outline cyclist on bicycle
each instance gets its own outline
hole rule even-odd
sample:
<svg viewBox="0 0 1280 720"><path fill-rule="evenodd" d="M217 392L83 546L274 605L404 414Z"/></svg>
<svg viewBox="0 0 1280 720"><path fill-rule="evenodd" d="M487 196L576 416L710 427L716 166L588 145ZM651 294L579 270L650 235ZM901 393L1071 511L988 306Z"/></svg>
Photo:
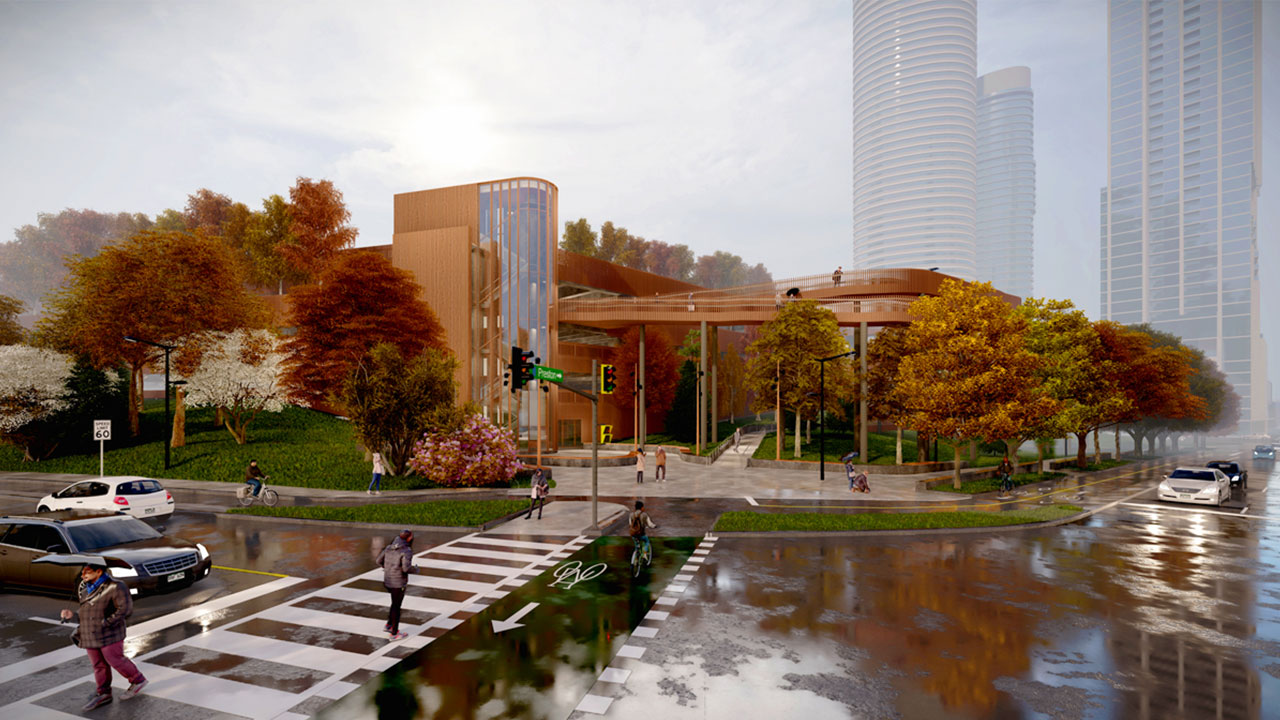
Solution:
<svg viewBox="0 0 1280 720"><path fill-rule="evenodd" d="M635 509L630 516L630 534L632 538L637 556L642 556L647 553L651 556L650 542L647 533L647 528L657 528L648 513L643 510L644 503L638 499L635 503Z"/></svg>
<svg viewBox="0 0 1280 720"><path fill-rule="evenodd" d="M253 496L257 497L263 485L263 482L267 477L258 465L256 460L251 460L245 472L245 483L251 487Z"/></svg>
<svg viewBox="0 0 1280 720"><path fill-rule="evenodd" d="M1012 492L1013 486L1011 476L1014 468L1007 455L1002 460L998 467L997 472L1001 479L999 493L1003 495Z"/></svg>

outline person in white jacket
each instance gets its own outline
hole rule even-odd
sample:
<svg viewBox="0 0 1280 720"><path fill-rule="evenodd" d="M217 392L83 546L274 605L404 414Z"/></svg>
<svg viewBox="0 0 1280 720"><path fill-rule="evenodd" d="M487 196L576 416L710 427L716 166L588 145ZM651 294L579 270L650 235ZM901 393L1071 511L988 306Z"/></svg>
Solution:
<svg viewBox="0 0 1280 720"><path fill-rule="evenodd" d="M639 447L636 461L637 483L642 484L645 468L645 448Z"/></svg>
<svg viewBox="0 0 1280 720"><path fill-rule="evenodd" d="M380 453L376 452L372 454L372 461L373 465L371 482L367 490L367 494L374 495L380 495L380 481L384 471L383 459Z"/></svg>

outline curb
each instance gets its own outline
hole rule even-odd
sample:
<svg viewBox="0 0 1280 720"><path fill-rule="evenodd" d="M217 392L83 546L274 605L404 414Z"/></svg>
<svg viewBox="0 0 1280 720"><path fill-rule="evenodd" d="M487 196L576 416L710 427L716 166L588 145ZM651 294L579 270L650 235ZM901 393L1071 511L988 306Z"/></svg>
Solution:
<svg viewBox="0 0 1280 720"><path fill-rule="evenodd" d="M720 531L712 530L717 537L742 537L746 538L767 537L773 538L782 537L851 537L882 536L975 534L1008 531L1019 531L1053 527L1082 521L1097 513L1097 508L1055 520L1011 525L978 527L875 530L819 531Z"/></svg>
<svg viewBox="0 0 1280 720"><path fill-rule="evenodd" d="M430 526L422 525L349 521L316 519L312 518L295 518L282 516L229 513L224 510L216 513L217 517L233 517L239 519L244 518L285 524L379 529L396 528L435 532L441 531L448 532L452 531L461 533L480 532L490 529L526 513L526 508L508 515L488 521L480 526Z"/></svg>

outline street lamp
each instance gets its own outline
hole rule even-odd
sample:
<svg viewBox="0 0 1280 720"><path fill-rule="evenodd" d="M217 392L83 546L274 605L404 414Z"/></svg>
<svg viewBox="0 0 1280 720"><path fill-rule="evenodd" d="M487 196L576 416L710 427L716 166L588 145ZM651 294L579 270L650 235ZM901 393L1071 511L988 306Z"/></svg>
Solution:
<svg viewBox="0 0 1280 720"><path fill-rule="evenodd" d="M820 481L825 481L825 363L840 358L857 355L857 349L826 358L814 358L820 365L819 417L820 427Z"/></svg>
<svg viewBox="0 0 1280 720"><path fill-rule="evenodd" d="M128 342L143 344L164 350L165 368L164 402L165 408L165 433L171 433L169 396L170 380L170 352L177 347L173 345L168 345L130 336L124 336L124 340ZM165 461L165 469L167 470L171 468L170 453L171 437L164 437Z"/></svg>

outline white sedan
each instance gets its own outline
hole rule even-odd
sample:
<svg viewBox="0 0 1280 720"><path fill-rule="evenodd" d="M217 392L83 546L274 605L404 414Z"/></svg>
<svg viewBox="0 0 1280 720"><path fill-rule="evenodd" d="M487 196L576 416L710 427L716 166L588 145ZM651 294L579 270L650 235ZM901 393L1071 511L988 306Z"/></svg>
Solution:
<svg viewBox="0 0 1280 720"><path fill-rule="evenodd" d="M133 476L114 476L81 481L43 498L38 503L38 512L72 509L99 510L110 512L122 511L129 515L139 518L157 517L171 514L174 510L174 499L157 480Z"/></svg>
<svg viewBox="0 0 1280 720"><path fill-rule="evenodd" d="M1230 499L1230 479L1218 468L1187 468L1181 467L1176 469L1162 480L1158 487L1157 498L1164 501L1204 504L1220 506L1225 501Z"/></svg>

